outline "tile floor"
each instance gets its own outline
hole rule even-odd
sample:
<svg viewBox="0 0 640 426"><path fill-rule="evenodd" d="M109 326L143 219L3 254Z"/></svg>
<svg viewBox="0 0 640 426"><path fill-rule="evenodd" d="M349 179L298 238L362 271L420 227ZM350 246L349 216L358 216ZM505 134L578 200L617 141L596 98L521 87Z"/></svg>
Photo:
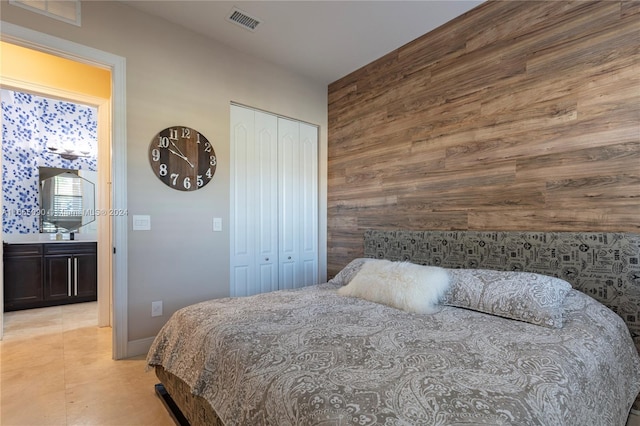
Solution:
<svg viewBox="0 0 640 426"><path fill-rule="evenodd" d="M5 337L0 343L0 424L9 426L108 425L136 425L173 426L174 422L154 392L154 384L158 382L153 372L145 372L144 356L118 361L111 360L111 328L97 328L97 303L93 302L24 311L9 312L4 315Z"/></svg>

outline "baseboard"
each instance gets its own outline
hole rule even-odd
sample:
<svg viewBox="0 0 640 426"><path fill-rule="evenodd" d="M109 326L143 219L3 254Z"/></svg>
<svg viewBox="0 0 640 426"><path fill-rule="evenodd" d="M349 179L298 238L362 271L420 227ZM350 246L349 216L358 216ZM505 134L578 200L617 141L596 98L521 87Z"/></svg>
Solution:
<svg viewBox="0 0 640 426"><path fill-rule="evenodd" d="M153 337L131 341L127 342L127 358L142 355L146 355L148 352L156 336Z"/></svg>

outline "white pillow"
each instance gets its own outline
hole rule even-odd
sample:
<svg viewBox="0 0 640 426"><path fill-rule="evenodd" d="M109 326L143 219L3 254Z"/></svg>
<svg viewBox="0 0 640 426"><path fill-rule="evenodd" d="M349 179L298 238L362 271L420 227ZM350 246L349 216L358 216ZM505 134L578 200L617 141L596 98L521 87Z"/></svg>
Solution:
<svg viewBox="0 0 640 426"><path fill-rule="evenodd" d="M359 271L347 285L340 288L337 293L344 296L352 296L383 304L413 313L434 313L439 300L448 290L449 282L449 275L445 269L438 267L418 265L407 262L394 262L386 260L377 260L364 263Z"/></svg>

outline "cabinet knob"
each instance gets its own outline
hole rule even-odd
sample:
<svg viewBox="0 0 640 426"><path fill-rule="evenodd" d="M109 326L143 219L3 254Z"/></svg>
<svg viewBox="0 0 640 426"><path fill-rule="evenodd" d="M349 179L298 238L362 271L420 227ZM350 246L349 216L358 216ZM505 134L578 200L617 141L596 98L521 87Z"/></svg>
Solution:
<svg viewBox="0 0 640 426"><path fill-rule="evenodd" d="M291 260L291 256L290 257L289 255L288 260Z"/></svg>
<svg viewBox="0 0 640 426"><path fill-rule="evenodd" d="M265 257L265 261L269 261L269 260L268 256L266 259Z"/></svg>

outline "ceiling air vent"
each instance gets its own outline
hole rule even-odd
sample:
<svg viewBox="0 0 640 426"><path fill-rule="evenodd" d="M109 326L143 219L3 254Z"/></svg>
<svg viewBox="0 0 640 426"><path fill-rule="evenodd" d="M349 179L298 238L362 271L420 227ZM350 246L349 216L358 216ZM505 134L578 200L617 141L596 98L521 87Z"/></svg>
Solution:
<svg viewBox="0 0 640 426"><path fill-rule="evenodd" d="M258 19L249 15L245 12L238 9L234 7L231 11L229 15L227 16L227 20L248 30L254 32L261 21Z"/></svg>

